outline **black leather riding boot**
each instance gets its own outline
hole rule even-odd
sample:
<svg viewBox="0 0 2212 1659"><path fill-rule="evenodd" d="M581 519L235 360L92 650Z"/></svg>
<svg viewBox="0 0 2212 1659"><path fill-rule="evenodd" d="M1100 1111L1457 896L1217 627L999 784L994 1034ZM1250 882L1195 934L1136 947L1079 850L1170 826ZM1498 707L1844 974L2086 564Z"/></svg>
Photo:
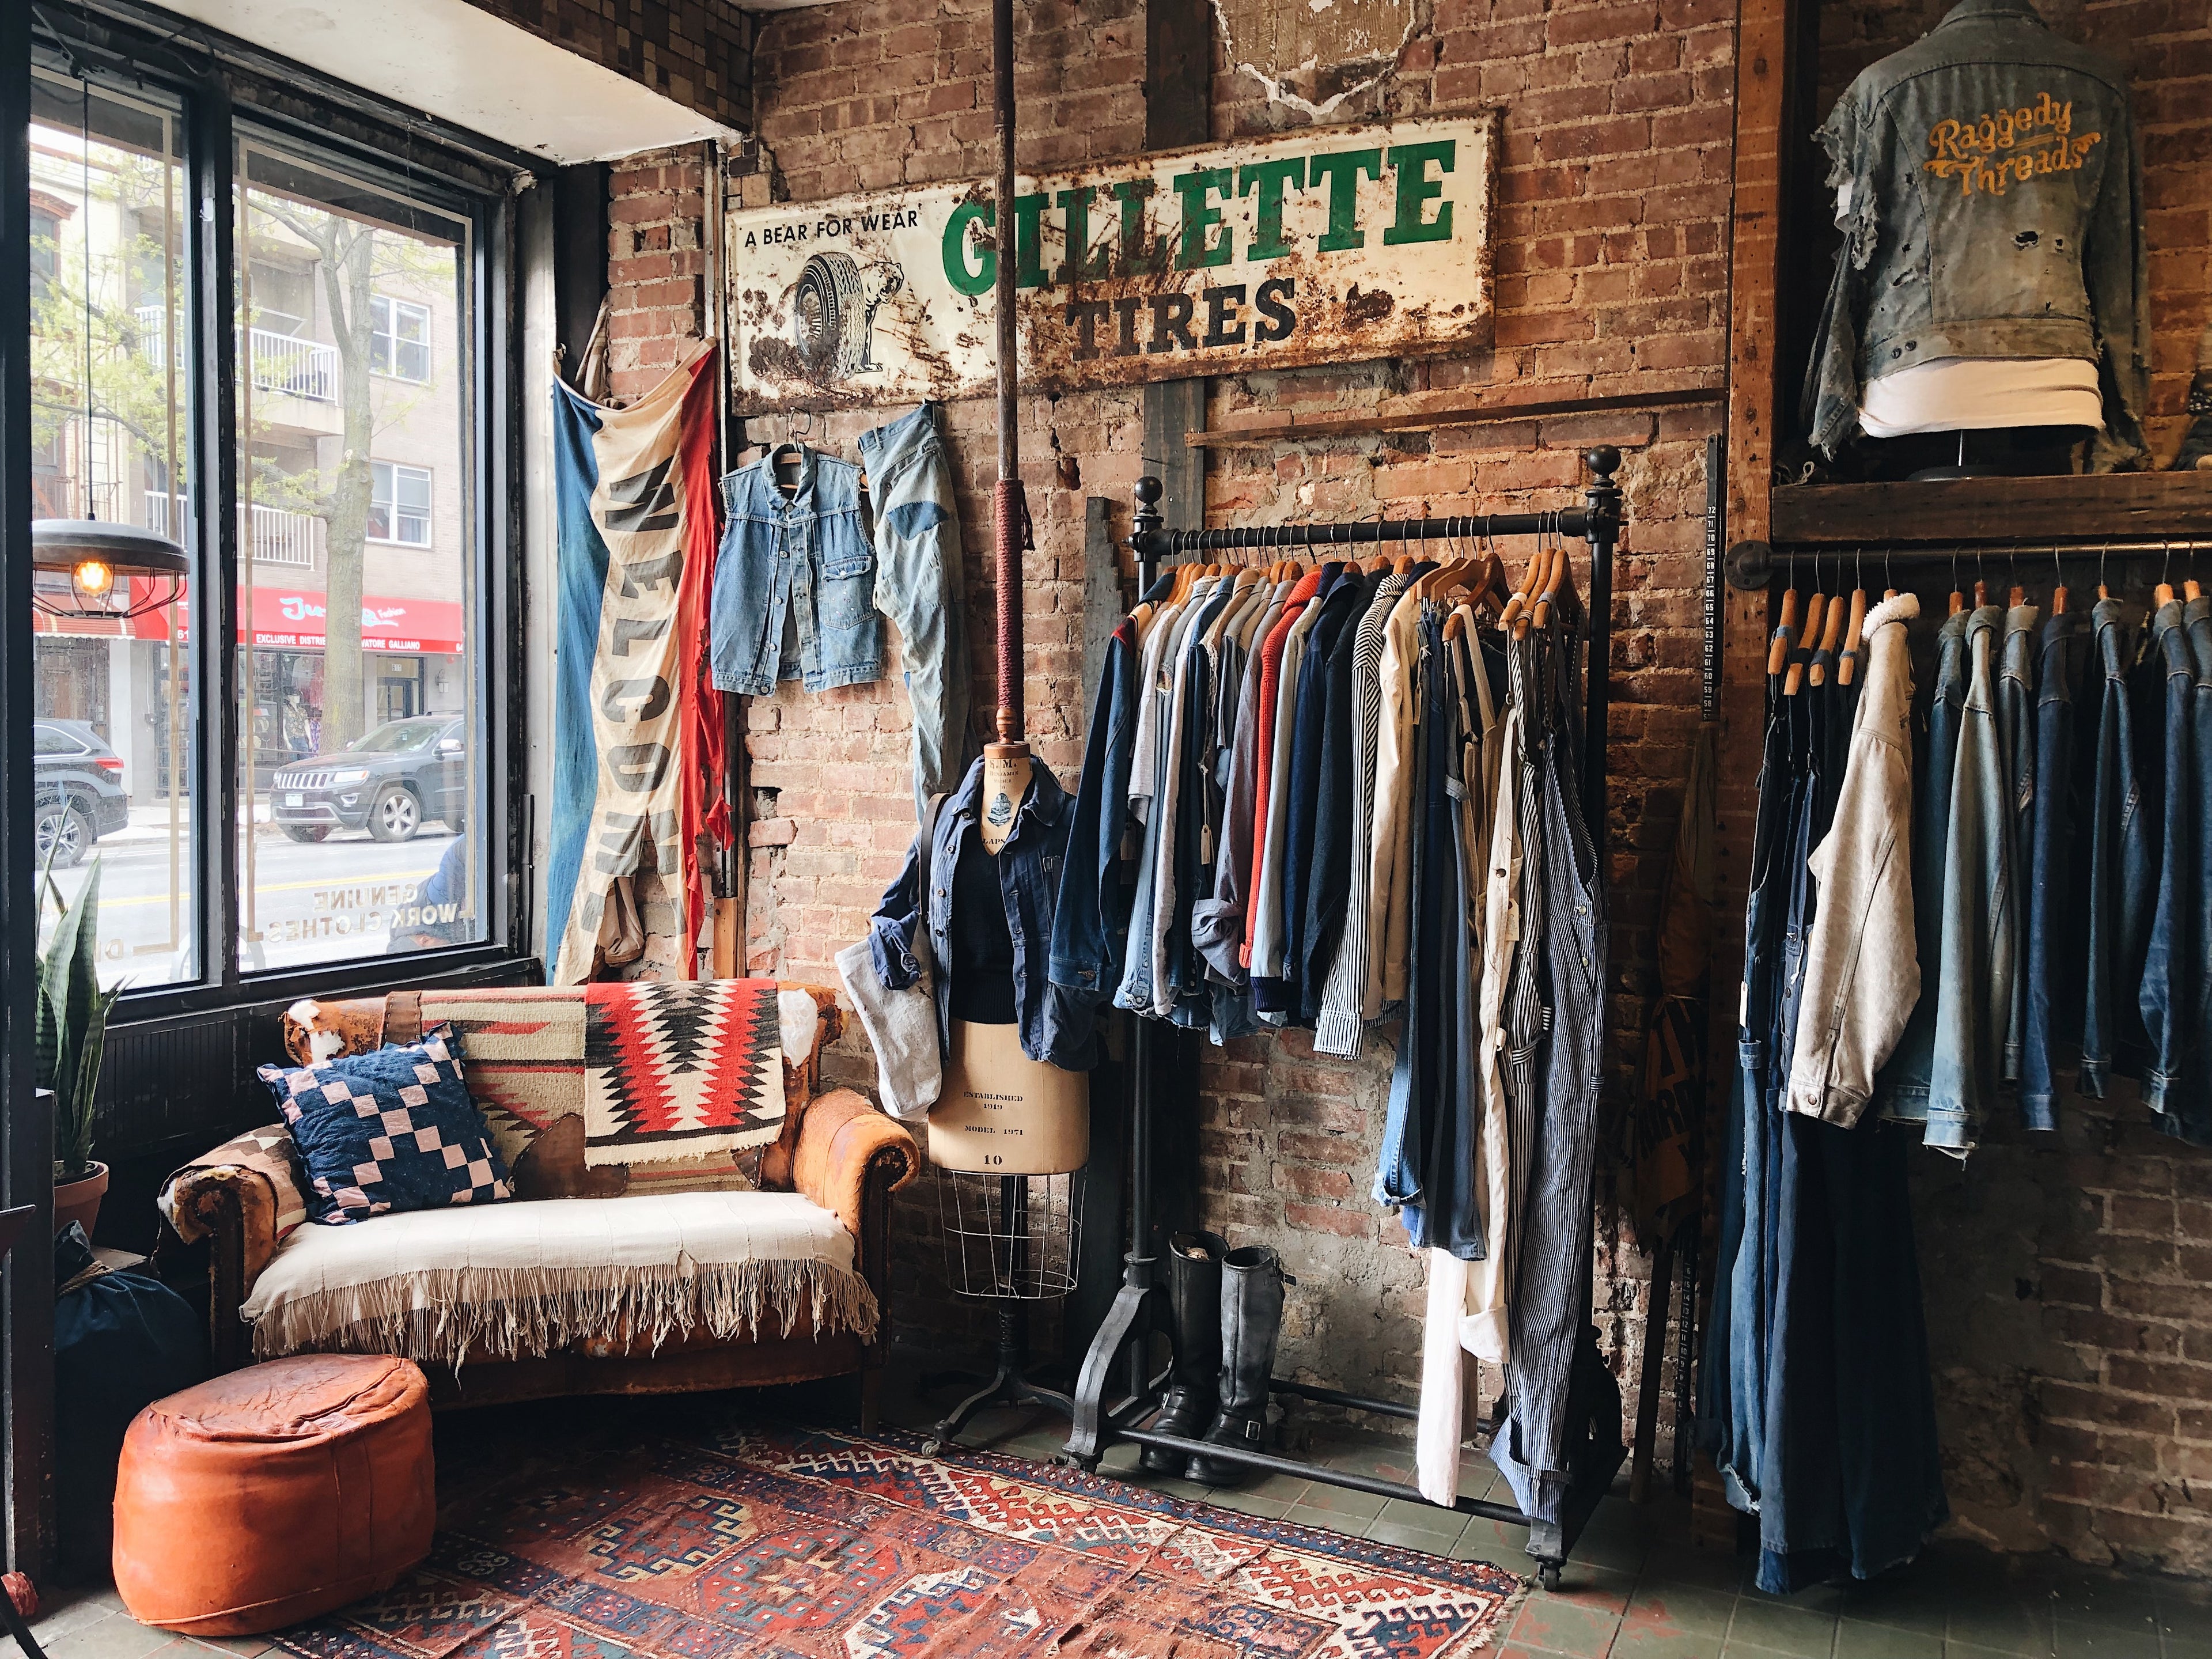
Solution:
<svg viewBox="0 0 2212 1659"><path fill-rule="evenodd" d="M1224 1239L1210 1232L1173 1234L1169 1249L1169 1284L1174 1356L1170 1385L1162 1413L1152 1426L1162 1432L1197 1439L1204 1433L1217 1408L1217 1381L1221 1364L1221 1300L1222 1261L1228 1249ZM1146 1447L1139 1461L1147 1472L1172 1474L1181 1470L1188 1461L1185 1454L1164 1448Z"/></svg>
<svg viewBox="0 0 2212 1659"><path fill-rule="evenodd" d="M1220 1320L1221 1366L1219 1376L1220 1408L1205 1437L1209 1443L1260 1450L1264 1442L1271 1371L1279 1332L1286 1280L1276 1250L1260 1245L1231 1250L1224 1257ZM1255 1472L1243 1466L1194 1455L1185 1472L1188 1480L1210 1486L1235 1486L1248 1480Z"/></svg>

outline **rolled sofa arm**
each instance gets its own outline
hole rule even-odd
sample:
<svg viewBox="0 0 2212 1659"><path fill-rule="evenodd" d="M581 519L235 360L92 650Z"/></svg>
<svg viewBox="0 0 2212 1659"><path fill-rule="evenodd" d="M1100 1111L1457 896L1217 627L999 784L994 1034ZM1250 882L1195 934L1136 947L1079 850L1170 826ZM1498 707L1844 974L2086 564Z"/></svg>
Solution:
<svg viewBox="0 0 2212 1659"><path fill-rule="evenodd" d="M824 1209L830 1210L857 1238L862 1234L872 1175L885 1198L909 1182L920 1167L920 1151L908 1132L854 1091L839 1088L807 1103L791 1167L793 1188Z"/></svg>
<svg viewBox="0 0 2212 1659"><path fill-rule="evenodd" d="M251 1362L250 1334L239 1318L239 1309L283 1241L307 1217L291 1137L281 1123L247 1132L173 1172L164 1183L158 1201L161 1212L180 1242L188 1245L207 1239L210 1248L210 1336L217 1370L231 1370Z"/></svg>

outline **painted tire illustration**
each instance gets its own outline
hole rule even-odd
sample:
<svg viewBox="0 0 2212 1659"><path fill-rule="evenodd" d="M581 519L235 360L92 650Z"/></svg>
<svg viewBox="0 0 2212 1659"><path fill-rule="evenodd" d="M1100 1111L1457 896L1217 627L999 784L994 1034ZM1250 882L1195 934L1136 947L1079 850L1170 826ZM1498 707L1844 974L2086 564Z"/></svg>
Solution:
<svg viewBox="0 0 2212 1659"><path fill-rule="evenodd" d="M867 365L872 304L866 295L860 266L849 255L834 252L813 254L803 268L796 286L793 311L795 344L812 378L823 384L846 380Z"/></svg>

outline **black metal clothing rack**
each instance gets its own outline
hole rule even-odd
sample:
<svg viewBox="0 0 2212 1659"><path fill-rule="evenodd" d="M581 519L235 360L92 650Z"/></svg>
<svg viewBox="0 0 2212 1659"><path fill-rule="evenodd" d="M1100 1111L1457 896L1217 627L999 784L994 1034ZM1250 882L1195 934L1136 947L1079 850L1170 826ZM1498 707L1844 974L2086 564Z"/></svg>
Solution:
<svg viewBox="0 0 2212 1659"><path fill-rule="evenodd" d="M2080 565L2092 560L2192 557L2212 551L2212 540L2193 535L2157 539L2140 537L2043 538L2024 541L2008 534L1983 538L1953 538L1911 543L1877 539L1776 544L1753 541L1736 544L1725 556L1729 585L1744 592L1767 587L1778 574L1807 569L1833 571L1955 564L1962 569L1985 568L1993 558L2033 575L2039 568L2063 561Z"/></svg>
<svg viewBox="0 0 2212 1659"><path fill-rule="evenodd" d="M1369 546L1450 538L1536 536L1584 539L1590 556L1583 800L1586 821L1601 848L1606 822L1606 745L1613 562L1625 520L1620 489L1613 478L1621 459L1617 448L1601 446L1583 456L1594 477L1578 509L1401 520L1170 532L1162 528L1160 481L1140 478L1131 546L1139 561L1140 592L1151 587L1164 557L1227 550ZM1122 1287L1085 1357L1076 1389L1065 1461L1089 1473L1117 1442L1166 1449L1389 1498L1427 1502L1416 1486L1279 1455L1205 1443L1139 1426L1160 1409L1168 1373L1151 1374L1146 1346L1154 1322L1152 1298L1162 1287L1155 1243L1152 1182L1151 1020L1132 1014L1131 1239ZM1568 1494L1557 1524L1534 1521L1512 1505L1461 1497L1451 1507L1459 1512L1529 1527L1528 1551L1547 1588L1557 1588L1561 1566L1625 1457L1618 1385L1601 1359L1590 1322L1592 1263L1581 1263L1580 1297L1584 1337L1577 1345L1570 1399ZM1346 1407L1408 1421L1419 1417L1413 1406L1272 1378L1272 1395ZM1115 1402L1106 1398L1118 1370L1127 1391Z"/></svg>

